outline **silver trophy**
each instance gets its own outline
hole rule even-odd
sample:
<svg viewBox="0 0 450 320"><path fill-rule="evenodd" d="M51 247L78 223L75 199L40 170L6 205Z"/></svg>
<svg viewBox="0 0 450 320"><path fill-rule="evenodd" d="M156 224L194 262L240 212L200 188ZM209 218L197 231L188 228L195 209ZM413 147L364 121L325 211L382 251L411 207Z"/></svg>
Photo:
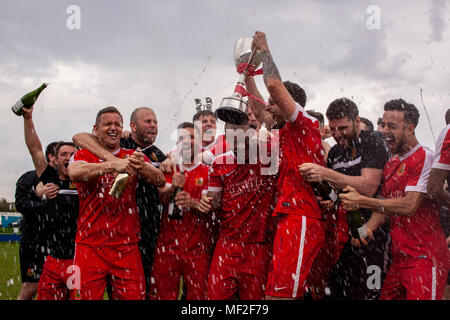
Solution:
<svg viewBox="0 0 450 320"><path fill-rule="evenodd" d="M215 113L218 118L227 123L230 123L236 125L243 125L248 123L248 117L245 111L247 103L243 98L242 94L235 89L235 91L232 96L223 98L221 102L220 107L216 109ZM240 86L244 87L245 76L249 67L252 66L255 71L261 62L261 57L256 48L251 51L252 38L240 38L236 40L234 50L234 60L237 68L242 63L246 63L247 65L242 74L240 75L236 88Z"/></svg>

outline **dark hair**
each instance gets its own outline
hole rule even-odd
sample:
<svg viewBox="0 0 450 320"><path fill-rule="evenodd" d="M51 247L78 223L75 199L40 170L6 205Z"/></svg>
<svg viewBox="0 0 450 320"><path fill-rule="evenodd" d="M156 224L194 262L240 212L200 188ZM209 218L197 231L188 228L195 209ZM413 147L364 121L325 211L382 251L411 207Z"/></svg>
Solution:
<svg viewBox="0 0 450 320"><path fill-rule="evenodd" d="M450 125L450 107L446 112L445 117L447 126L449 123Z"/></svg>
<svg viewBox="0 0 450 320"><path fill-rule="evenodd" d="M67 146L71 146L77 148L75 144L72 142L66 142L62 141L60 142L56 145L55 149L56 157L59 152L60 148L67 145Z"/></svg>
<svg viewBox="0 0 450 320"><path fill-rule="evenodd" d="M194 124L190 122L184 122L182 123L177 126L177 130L182 129L189 128L193 128L194 130Z"/></svg>
<svg viewBox="0 0 450 320"><path fill-rule="evenodd" d="M307 97L303 88L301 88L298 84L288 81L284 81L283 83L285 87L291 96L292 96L293 100L300 104L303 108L306 104Z"/></svg>
<svg viewBox="0 0 450 320"><path fill-rule="evenodd" d="M121 114L117 108L113 106L109 106L104 108L99 111L98 112L96 118L95 124L98 125L100 116L106 113L115 113L119 114L123 122L123 118Z"/></svg>
<svg viewBox="0 0 450 320"><path fill-rule="evenodd" d="M202 110L198 112L193 116L193 122L194 122L200 119L200 117L209 115L214 117L217 121L217 118L214 112L210 110Z"/></svg>
<svg viewBox="0 0 450 320"><path fill-rule="evenodd" d="M400 111L404 112L404 122L411 124L413 124L415 128L416 127L418 123L420 115L418 110L414 105L409 103L402 99L394 99L385 103L384 107L384 111Z"/></svg>
<svg viewBox="0 0 450 320"><path fill-rule="evenodd" d="M311 116L317 119L321 128L322 127L324 126L324 117L322 113L314 111L315 110L306 110L307 113Z"/></svg>
<svg viewBox="0 0 450 320"><path fill-rule="evenodd" d="M377 126L378 126L382 123L383 119L382 117L379 117L377 121Z"/></svg>
<svg viewBox="0 0 450 320"><path fill-rule="evenodd" d="M64 142L62 141L52 142L51 143L47 145L45 152L45 157L48 163L50 161L48 157L50 154L56 157L56 148L58 144Z"/></svg>
<svg viewBox="0 0 450 320"><path fill-rule="evenodd" d="M135 109L134 109L130 117L130 122L131 122L135 123L136 121L137 115L140 110L144 109L154 112L154 110L148 107L139 107Z"/></svg>
<svg viewBox="0 0 450 320"><path fill-rule="evenodd" d="M373 131L374 129L373 123L368 119L363 117L360 117L360 121L364 123L368 127L368 131Z"/></svg>
<svg viewBox="0 0 450 320"><path fill-rule="evenodd" d="M350 120L354 121L359 114L359 111L355 103L351 100L347 98L339 98L330 103L326 112L326 117L327 115L328 120L334 120L343 118L347 116Z"/></svg>

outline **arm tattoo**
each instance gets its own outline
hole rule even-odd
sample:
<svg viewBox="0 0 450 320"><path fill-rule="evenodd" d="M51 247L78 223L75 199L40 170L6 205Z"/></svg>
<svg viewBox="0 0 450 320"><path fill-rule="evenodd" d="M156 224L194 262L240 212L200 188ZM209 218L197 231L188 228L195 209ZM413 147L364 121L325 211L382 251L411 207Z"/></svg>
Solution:
<svg viewBox="0 0 450 320"><path fill-rule="evenodd" d="M275 78L281 80L281 77L279 72L275 64L269 51L262 51L261 54L263 65L263 77L265 82L268 78Z"/></svg>

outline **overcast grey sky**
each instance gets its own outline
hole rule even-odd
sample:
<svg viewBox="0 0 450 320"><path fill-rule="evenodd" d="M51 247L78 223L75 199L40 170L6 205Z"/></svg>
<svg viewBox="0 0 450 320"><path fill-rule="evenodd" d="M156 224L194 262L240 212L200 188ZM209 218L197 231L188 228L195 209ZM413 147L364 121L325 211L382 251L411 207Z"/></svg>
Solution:
<svg viewBox="0 0 450 320"><path fill-rule="evenodd" d="M422 114L416 134L422 143L434 150L433 138L420 98L421 87L436 138L444 126L443 116L450 103L449 79L450 45L450 5L444 0L365 1L285 0L209 1L192 0L156 1L133 0L129 1L0 0L0 105L0 125L3 130L0 140L3 152L0 162L0 196L13 201L16 181L22 173L34 168L23 139L23 120L12 113L11 105L25 93L45 82L52 83L42 94L35 106L34 124L44 146L55 140L70 140L74 132L91 131L97 110L108 105L117 105L126 120L136 106L154 107L159 121L159 135L155 144L166 152L172 147L171 134L179 122L191 120L195 109L194 98L211 96L214 110L223 97L231 95L238 77L233 62L234 41L240 37L251 37L256 29L265 32L275 61L283 79L297 82L306 89L308 97L307 108L324 112L331 101L340 97L349 97L359 105L360 115L376 122L385 101L400 97L415 104ZM66 10L71 4L80 8L80 29L68 29L67 24L74 16ZM257 81L265 99L267 95L260 77Z"/></svg>

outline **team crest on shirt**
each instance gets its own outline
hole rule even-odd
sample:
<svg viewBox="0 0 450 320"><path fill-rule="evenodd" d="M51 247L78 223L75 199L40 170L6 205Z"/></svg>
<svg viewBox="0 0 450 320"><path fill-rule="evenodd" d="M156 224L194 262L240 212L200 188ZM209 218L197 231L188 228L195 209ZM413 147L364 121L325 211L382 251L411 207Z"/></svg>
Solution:
<svg viewBox="0 0 450 320"><path fill-rule="evenodd" d="M81 291L78 289L75 290L75 294L74 296L75 300L81 300Z"/></svg>
<svg viewBox="0 0 450 320"><path fill-rule="evenodd" d="M350 155L350 159L353 160L356 158L356 148L353 148L352 150L352 154Z"/></svg>
<svg viewBox="0 0 450 320"><path fill-rule="evenodd" d="M150 156L151 158L151 160L156 161L154 162L158 161L158 158L154 152L152 152Z"/></svg>
<svg viewBox="0 0 450 320"><path fill-rule="evenodd" d="M403 163L399 168L397 171L397 175L401 176L405 173L406 163Z"/></svg>
<svg viewBox="0 0 450 320"><path fill-rule="evenodd" d="M75 183L71 182L69 186L69 189L72 190L76 189L76 187Z"/></svg>
<svg viewBox="0 0 450 320"><path fill-rule="evenodd" d="M195 186L203 186L204 182L204 181L203 177L198 177L196 178L195 179Z"/></svg>
<svg viewBox="0 0 450 320"><path fill-rule="evenodd" d="M27 277L34 278L36 275L33 268L28 268L27 273L26 272Z"/></svg>

